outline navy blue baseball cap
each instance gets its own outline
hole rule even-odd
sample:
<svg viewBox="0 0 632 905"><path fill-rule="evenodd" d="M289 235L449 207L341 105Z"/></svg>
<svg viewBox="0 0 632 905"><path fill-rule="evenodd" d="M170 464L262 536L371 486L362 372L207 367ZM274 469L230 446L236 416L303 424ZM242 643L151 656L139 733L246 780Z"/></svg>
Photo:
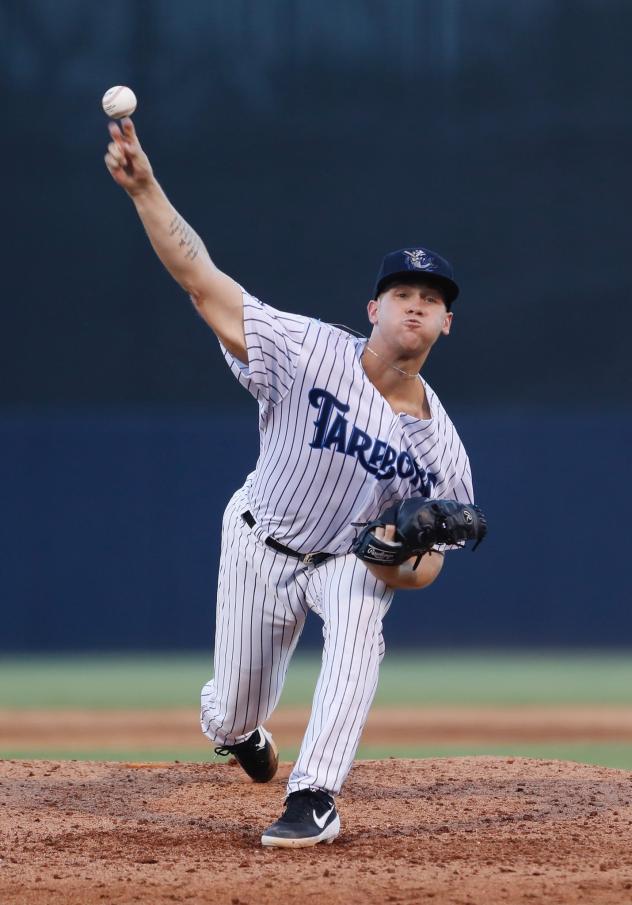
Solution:
<svg viewBox="0 0 632 905"><path fill-rule="evenodd" d="M445 295L448 306L456 299L459 293L459 288L454 279L453 268L449 262L432 250L418 246L414 246L407 249L401 249L387 254L384 258L376 279L373 298L377 298L385 285L396 277L414 274L429 278L429 282L434 282L441 287Z"/></svg>

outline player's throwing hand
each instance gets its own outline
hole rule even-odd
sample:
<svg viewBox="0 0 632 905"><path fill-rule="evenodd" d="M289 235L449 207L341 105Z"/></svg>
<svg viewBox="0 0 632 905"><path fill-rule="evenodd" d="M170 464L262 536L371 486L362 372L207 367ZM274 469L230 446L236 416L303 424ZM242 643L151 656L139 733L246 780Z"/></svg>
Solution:
<svg viewBox="0 0 632 905"><path fill-rule="evenodd" d="M141 146L131 119L127 117L122 120L120 125L113 122L109 122L109 130L112 140L109 144L105 159L106 166L116 183L122 187L130 196L136 195L149 187L153 180L153 172L148 158Z"/></svg>

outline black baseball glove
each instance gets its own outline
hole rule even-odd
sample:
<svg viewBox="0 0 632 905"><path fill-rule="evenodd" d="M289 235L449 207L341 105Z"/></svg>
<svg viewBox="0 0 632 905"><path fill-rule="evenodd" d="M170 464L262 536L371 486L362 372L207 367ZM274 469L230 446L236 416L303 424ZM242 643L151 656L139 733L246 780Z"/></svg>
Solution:
<svg viewBox="0 0 632 905"><path fill-rule="evenodd" d="M415 498L398 502L384 511L379 518L364 525L352 545L351 552L366 562L382 565L397 566L417 555L416 569L423 555L430 552L437 544L464 546L466 541L475 540L474 550L487 534L487 523L482 511L474 504L462 504L454 500L422 500ZM374 529L391 524L396 526L395 542L384 541L374 535Z"/></svg>

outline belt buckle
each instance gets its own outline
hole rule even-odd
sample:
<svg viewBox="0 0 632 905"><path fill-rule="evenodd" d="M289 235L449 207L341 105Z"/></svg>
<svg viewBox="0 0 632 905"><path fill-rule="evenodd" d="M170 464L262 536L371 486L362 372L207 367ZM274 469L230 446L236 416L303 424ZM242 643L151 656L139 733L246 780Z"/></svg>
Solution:
<svg viewBox="0 0 632 905"><path fill-rule="evenodd" d="M309 553L304 555L303 560L304 564L308 564L312 563L315 558L318 554L316 553Z"/></svg>

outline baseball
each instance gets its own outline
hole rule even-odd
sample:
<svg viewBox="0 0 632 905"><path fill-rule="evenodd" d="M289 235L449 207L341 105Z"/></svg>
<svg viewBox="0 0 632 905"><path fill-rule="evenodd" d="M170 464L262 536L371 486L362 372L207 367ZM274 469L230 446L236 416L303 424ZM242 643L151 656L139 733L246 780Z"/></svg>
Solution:
<svg viewBox="0 0 632 905"><path fill-rule="evenodd" d="M136 109L137 101L135 94L129 87L123 86L114 86L105 93L102 99L102 106L105 113L110 117L117 119L132 115Z"/></svg>

